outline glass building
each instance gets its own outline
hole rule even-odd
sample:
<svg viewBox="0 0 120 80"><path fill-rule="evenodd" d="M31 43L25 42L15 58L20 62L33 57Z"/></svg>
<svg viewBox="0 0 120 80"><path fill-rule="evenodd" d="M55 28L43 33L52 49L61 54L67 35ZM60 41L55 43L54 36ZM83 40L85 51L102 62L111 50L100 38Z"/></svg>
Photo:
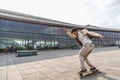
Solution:
<svg viewBox="0 0 120 80"><path fill-rule="evenodd" d="M79 25L62 22L48 19L43 18L30 15L23 14L15 12L4 10L0 9L0 48L1 50L7 47L9 47L14 46L18 48L16 49L34 49L39 50L48 49L52 49L71 48L75 46L77 46L75 41L68 36L66 34L63 30L63 27L66 27L71 28L76 27L80 29L87 28L88 30L97 32L103 35L106 38L102 41L96 38L92 40L94 41L96 47L102 47L113 46L120 45L120 30L118 29L114 29L102 28L94 26L88 25L82 26L84 25Z"/></svg>

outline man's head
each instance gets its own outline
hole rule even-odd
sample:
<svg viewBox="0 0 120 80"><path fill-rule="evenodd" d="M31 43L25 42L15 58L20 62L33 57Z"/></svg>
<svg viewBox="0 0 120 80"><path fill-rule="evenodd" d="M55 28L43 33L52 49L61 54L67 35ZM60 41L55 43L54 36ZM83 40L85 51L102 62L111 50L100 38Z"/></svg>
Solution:
<svg viewBox="0 0 120 80"><path fill-rule="evenodd" d="M71 33L76 34L74 35L78 36L78 29L77 28L73 28L71 31Z"/></svg>

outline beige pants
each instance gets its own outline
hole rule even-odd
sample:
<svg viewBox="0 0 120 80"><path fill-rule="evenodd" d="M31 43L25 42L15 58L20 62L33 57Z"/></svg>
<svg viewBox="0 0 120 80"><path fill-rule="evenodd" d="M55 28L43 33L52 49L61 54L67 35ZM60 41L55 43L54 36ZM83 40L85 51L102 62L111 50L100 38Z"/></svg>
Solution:
<svg viewBox="0 0 120 80"><path fill-rule="evenodd" d="M86 62L88 66L92 65L88 59L89 58L87 58L89 54L90 54L94 47L94 44L93 43L89 44L90 43L87 44L81 48L79 52L79 56L81 64L81 67L82 69L85 68L84 60Z"/></svg>

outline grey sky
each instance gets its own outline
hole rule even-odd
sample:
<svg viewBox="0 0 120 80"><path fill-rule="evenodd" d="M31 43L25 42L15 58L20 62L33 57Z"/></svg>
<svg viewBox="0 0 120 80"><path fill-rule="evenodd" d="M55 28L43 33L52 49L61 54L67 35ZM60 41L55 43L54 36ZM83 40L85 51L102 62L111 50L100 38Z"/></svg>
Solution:
<svg viewBox="0 0 120 80"><path fill-rule="evenodd" d="M14 11L18 12L23 13L29 14L46 18L62 21L72 23L81 25L85 25L89 24L101 27L112 28L119 28L120 30L120 0L0 0L0 8L3 9Z"/></svg>

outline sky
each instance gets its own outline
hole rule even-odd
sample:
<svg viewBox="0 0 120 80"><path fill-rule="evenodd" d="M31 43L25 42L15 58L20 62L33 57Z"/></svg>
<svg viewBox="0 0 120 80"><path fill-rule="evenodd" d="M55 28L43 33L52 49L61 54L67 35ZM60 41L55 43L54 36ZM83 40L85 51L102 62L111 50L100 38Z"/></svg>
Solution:
<svg viewBox="0 0 120 80"><path fill-rule="evenodd" d="M120 0L0 0L0 9L4 9L17 12L28 14L45 18L61 21L70 23L74 24L83 25L88 25L88 24L96 26L105 28L109 28L120 29Z"/></svg>

